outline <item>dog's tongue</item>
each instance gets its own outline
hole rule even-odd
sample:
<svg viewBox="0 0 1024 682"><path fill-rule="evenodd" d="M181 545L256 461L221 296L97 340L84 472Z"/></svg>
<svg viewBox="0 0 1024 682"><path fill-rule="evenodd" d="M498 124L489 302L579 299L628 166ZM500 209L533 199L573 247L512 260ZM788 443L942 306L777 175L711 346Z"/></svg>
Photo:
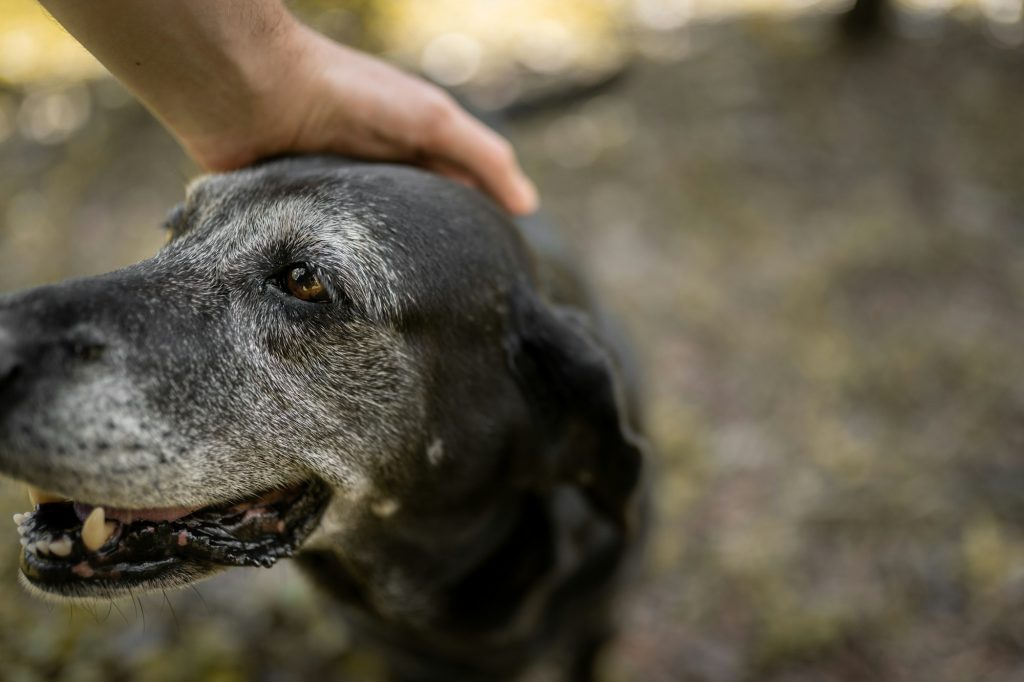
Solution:
<svg viewBox="0 0 1024 682"><path fill-rule="evenodd" d="M128 525L133 522L142 520L154 522L172 522L184 517L199 509L199 507L182 507L147 509L121 509L104 506L105 519L110 520L115 520ZM95 506L81 503L74 503L74 510L79 519L84 522Z"/></svg>

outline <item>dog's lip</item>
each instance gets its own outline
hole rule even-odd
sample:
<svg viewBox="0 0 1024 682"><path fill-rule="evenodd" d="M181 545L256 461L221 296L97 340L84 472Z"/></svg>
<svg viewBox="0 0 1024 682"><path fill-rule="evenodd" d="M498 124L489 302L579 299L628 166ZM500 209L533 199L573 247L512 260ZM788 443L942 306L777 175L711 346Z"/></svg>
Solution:
<svg viewBox="0 0 1024 682"><path fill-rule="evenodd" d="M282 557L292 556L319 521L330 497L329 488L317 479L296 485L272 490L245 500L198 508L186 507L158 509L110 510L113 515L105 516L108 510L54 496L39 500L34 512L14 515L22 545L21 566L23 575L33 587L60 594L81 594L83 587L108 594L119 589L165 581L176 572L190 574L189 566L204 567L239 565L270 566ZM83 519L100 518L90 534Z"/></svg>
<svg viewBox="0 0 1024 682"><path fill-rule="evenodd" d="M127 523L142 520L157 522L166 521L175 521L210 505L171 506L160 508L153 507L145 508L118 508L103 504L92 504L76 501L74 497L44 490L32 485L27 485L27 490L30 503L35 507L41 504L60 502L73 502L76 515L84 522L89 515L97 506L104 509L106 519Z"/></svg>
<svg viewBox="0 0 1024 682"><path fill-rule="evenodd" d="M149 508L135 509L127 509L115 508L103 505L96 505L74 502L74 510L79 519L84 522L95 508L102 506L106 519L128 524L138 521L165 522L175 521L185 517L202 508L198 506L190 507Z"/></svg>

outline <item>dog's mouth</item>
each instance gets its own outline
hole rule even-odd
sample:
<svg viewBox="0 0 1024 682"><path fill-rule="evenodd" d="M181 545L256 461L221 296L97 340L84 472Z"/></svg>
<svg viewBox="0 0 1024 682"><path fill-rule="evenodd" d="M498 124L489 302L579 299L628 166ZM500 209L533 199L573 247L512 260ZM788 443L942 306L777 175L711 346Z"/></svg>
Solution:
<svg viewBox="0 0 1024 682"><path fill-rule="evenodd" d="M329 500L329 488L317 480L298 485L272 490L244 501L200 508L175 508L132 510L107 508L79 503L29 488L35 511L14 515L22 547L21 570L30 586L65 596L108 596L128 592L134 587L181 585L211 573L221 566L272 566L278 559L292 556L319 522Z"/></svg>

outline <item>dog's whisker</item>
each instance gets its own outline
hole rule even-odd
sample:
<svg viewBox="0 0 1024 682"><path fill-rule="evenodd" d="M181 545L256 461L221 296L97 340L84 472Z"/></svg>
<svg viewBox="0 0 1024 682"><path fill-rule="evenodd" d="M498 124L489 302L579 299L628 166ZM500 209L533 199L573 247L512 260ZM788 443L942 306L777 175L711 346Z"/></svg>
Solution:
<svg viewBox="0 0 1024 682"><path fill-rule="evenodd" d="M119 614L126 625L130 623L129 622L125 614L121 608L117 604L115 599L111 597L110 601L111 605Z"/></svg>
<svg viewBox="0 0 1024 682"><path fill-rule="evenodd" d="M189 583L188 587L195 593L203 607L205 612L209 615L209 607L205 599L198 588L194 583Z"/></svg>
<svg viewBox="0 0 1024 682"><path fill-rule="evenodd" d="M133 598L138 602L139 612L141 615L142 627L142 631L145 633L147 630L147 624L145 611L143 603L141 597L135 596L133 594Z"/></svg>
<svg viewBox="0 0 1024 682"><path fill-rule="evenodd" d="M177 632L181 631L180 623L179 622L174 608L167 594L166 590L161 590L165 602L170 612Z"/></svg>

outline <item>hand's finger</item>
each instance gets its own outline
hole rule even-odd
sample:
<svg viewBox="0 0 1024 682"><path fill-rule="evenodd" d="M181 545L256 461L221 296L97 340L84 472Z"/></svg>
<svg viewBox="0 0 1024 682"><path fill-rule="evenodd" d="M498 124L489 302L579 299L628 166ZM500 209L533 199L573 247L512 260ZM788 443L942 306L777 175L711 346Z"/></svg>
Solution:
<svg viewBox="0 0 1024 682"><path fill-rule="evenodd" d="M536 210L538 205L537 189L520 168L511 145L493 131L461 109L456 106L449 116L445 117L432 137L427 140L423 150L427 155L439 158L465 170L478 180L480 185L511 213L518 215L528 214Z"/></svg>
<svg viewBox="0 0 1024 682"><path fill-rule="evenodd" d="M426 169L440 174L468 187L478 189L482 189L480 182L476 177L462 168L444 160L432 156L421 161L419 165Z"/></svg>

